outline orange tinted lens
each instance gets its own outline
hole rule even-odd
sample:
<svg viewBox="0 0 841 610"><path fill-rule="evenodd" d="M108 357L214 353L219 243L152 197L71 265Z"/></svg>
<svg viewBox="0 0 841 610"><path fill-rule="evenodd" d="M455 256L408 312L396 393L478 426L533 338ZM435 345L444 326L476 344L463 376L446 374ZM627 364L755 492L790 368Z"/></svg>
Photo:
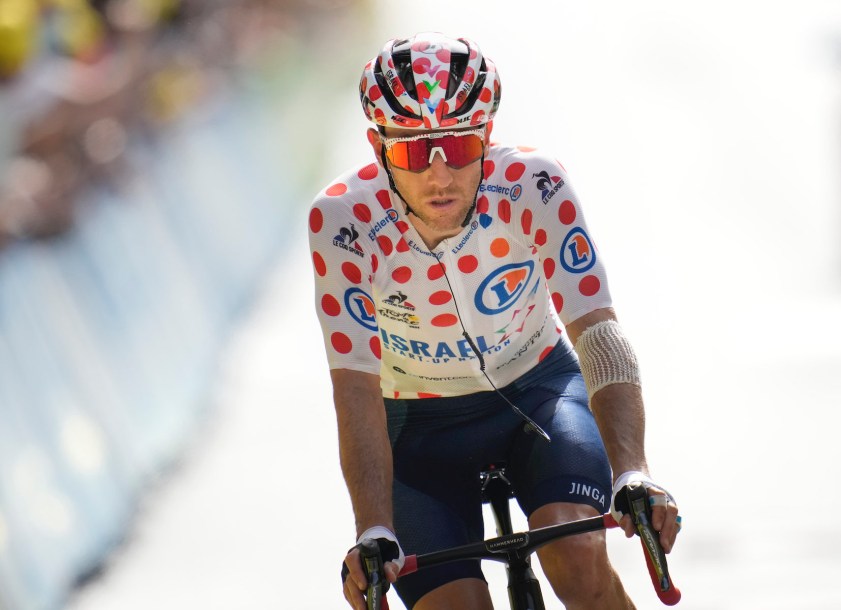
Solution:
<svg viewBox="0 0 841 610"><path fill-rule="evenodd" d="M452 135L430 138L422 138L415 140L393 142L386 151L386 157L397 168L415 172L426 170L429 166L433 157L442 153L447 165L456 169L462 168L480 158L483 152L483 139L475 134Z"/></svg>
<svg viewBox="0 0 841 610"><path fill-rule="evenodd" d="M418 171L411 168L409 153L409 146L410 142L396 142L386 149L386 155L391 164L398 168L413 171Z"/></svg>

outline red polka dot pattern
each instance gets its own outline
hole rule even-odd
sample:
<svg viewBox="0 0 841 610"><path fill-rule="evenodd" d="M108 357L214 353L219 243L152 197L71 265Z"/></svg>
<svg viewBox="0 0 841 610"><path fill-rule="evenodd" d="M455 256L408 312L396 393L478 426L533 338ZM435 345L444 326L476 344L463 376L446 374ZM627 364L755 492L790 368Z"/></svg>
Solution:
<svg viewBox="0 0 841 610"><path fill-rule="evenodd" d="M429 298L429 302L434 305L442 305L448 303L452 298L451 292L444 290L438 291L431 294Z"/></svg>
<svg viewBox="0 0 841 610"><path fill-rule="evenodd" d="M459 319L453 314L449 313L445 313L434 317L431 321L431 324L436 327L448 327L456 325Z"/></svg>
<svg viewBox="0 0 841 610"><path fill-rule="evenodd" d="M446 268L441 264L437 263L432 265L428 268L427 275L428 279L433 280L437 280L443 277Z"/></svg>
<svg viewBox="0 0 841 610"><path fill-rule="evenodd" d="M532 227L533 217L531 210L527 209L522 212L521 218L521 226L522 230L525 235L530 235Z"/></svg>
<svg viewBox="0 0 841 610"><path fill-rule="evenodd" d="M384 235L377 236L377 243L385 256L389 256L393 250L393 245L391 241L388 237Z"/></svg>
<svg viewBox="0 0 841 610"><path fill-rule="evenodd" d="M322 256L318 252L314 252L312 256L313 260L313 265L316 272L320 277L324 277L327 272L326 264Z"/></svg>
<svg viewBox="0 0 841 610"><path fill-rule="evenodd" d="M326 193L328 196L335 197L341 196L347 192L347 186L341 182L336 184L332 185L326 189Z"/></svg>
<svg viewBox="0 0 841 610"><path fill-rule="evenodd" d="M323 227L323 214L319 208L313 208L310 213L309 218L309 225L311 232L315 233L319 233Z"/></svg>
<svg viewBox="0 0 841 610"><path fill-rule="evenodd" d="M360 269L354 264L349 262L345 262L341 265L341 269L343 274L347 280L355 284L359 284L362 279L362 274Z"/></svg>
<svg viewBox="0 0 841 610"><path fill-rule="evenodd" d="M370 210L367 205L361 203L357 203L353 208L354 216L359 220L364 223L370 222L372 218L372 214Z"/></svg>
<svg viewBox="0 0 841 610"><path fill-rule="evenodd" d="M498 205L498 215L501 220L506 224L510 223L511 219L511 203L506 199L501 199Z"/></svg>
<svg viewBox="0 0 841 610"><path fill-rule="evenodd" d="M411 269L406 266L402 266L395 269L392 274L392 279L397 282L402 284L407 282L411 279L412 273Z"/></svg>
<svg viewBox="0 0 841 610"><path fill-rule="evenodd" d="M556 268L556 264L555 260L550 258L543 261L544 275L547 280L551 279L554 275Z"/></svg>
<svg viewBox="0 0 841 610"><path fill-rule="evenodd" d="M386 190L381 190L376 193L376 198L380 205L383 209L387 209L391 208L391 200L389 192Z"/></svg>
<svg viewBox="0 0 841 610"><path fill-rule="evenodd" d="M590 297L595 295L600 289L601 283L598 277L594 275L587 275L579 282L579 289L582 295Z"/></svg>
<svg viewBox="0 0 841 610"><path fill-rule="evenodd" d="M525 171L525 165L519 162L515 162L508 166L505 172L505 179L511 182L515 182L520 179Z"/></svg>
<svg viewBox="0 0 841 610"><path fill-rule="evenodd" d="M562 224L569 225L575 221L577 214L575 206L570 200L564 200L559 209L559 218Z"/></svg>
<svg viewBox="0 0 841 610"><path fill-rule="evenodd" d="M381 344L378 336L375 335L370 338L369 345L370 349L374 356L379 360L381 360Z"/></svg>
<svg viewBox="0 0 841 610"><path fill-rule="evenodd" d="M353 348L352 342L346 334L340 332L336 332L331 335L331 345L339 354L347 354L351 352Z"/></svg>
<svg viewBox="0 0 841 610"><path fill-rule="evenodd" d="M341 308L340 304L336 298L329 294L325 294L322 298L321 302L321 306L324 313L332 317L338 316L341 312Z"/></svg>
<svg viewBox="0 0 841 610"><path fill-rule="evenodd" d="M457 263L459 270L466 274L472 273L474 271L478 268L478 260L475 256L471 255L467 255L460 258Z"/></svg>
<svg viewBox="0 0 841 610"><path fill-rule="evenodd" d="M550 295L556 312L560 314L563 308L564 304L564 299L560 293L555 292Z"/></svg>
<svg viewBox="0 0 841 610"><path fill-rule="evenodd" d="M375 163L373 163L361 169L357 174L360 179L365 180L373 180L378 175L379 171L379 166Z"/></svg>
<svg viewBox="0 0 841 610"><path fill-rule="evenodd" d="M449 289L440 262L420 252L422 242L406 216L402 201L394 198L380 164L368 163L328 186L308 216L317 299L315 308L325 334L330 367L348 367L375 372L385 363L383 375L385 394L413 398L466 391L478 391L471 382L476 359L459 357L465 348L452 292L459 296L458 307L476 323L469 330L484 345L501 347L499 361L508 364L495 372L505 383L552 352L550 344L563 332L550 313L554 309L561 321L611 304L601 261L590 236L580 208L569 187L559 186L566 177L554 161L528 147L511 148L497 144L489 148L482 168L485 188L477 195L474 222L440 246L453 286ZM411 361L420 359L429 367L429 375L421 378ZM421 92L444 108L434 87ZM406 376L391 372L392 365L407 365ZM347 243L347 230L359 233L354 243ZM431 118L432 123L445 120L440 116ZM445 368L439 360L451 359ZM382 313L387 301L389 316ZM425 73L430 84L436 79Z"/></svg>

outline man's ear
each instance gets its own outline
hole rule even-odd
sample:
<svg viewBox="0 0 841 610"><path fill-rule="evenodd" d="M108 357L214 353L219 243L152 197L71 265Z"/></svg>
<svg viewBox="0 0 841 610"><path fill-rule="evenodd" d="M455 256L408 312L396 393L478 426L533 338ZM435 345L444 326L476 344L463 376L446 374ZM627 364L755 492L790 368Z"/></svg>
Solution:
<svg viewBox="0 0 841 610"><path fill-rule="evenodd" d="M369 128L366 133L368 141L371 146L380 165L384 167L384 162L382 158L382 144L379 132L373 128Z"/></svg>

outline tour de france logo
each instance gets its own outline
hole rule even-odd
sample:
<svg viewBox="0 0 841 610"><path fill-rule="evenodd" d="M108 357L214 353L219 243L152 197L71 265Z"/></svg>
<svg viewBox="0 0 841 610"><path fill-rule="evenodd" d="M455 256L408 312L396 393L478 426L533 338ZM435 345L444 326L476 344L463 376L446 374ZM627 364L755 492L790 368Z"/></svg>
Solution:
<svg viewBox="0 0 841 610"><path fill-rule="evenodd" d="M480 285L476 293L474 300L476 308L482 313L488 315L496 314L506 310L516 302L528 285L534 271L534 261L526 261L521 263L513 263L505 265L492 272Z"/></svg>
<svg viewBox="0 0 841 610"><path fill-rule="evenodd" d="M374 302L370 296L359 288L351 288L345 292L345 307L355 321L367 329L373 331L377 331L378 327L376 317L376 310Z"/></svg>
<svg viewBox="0 0 841 610"><path fill-rule="evenodd" d="M572 230L566 237L561 247L560 258L563 268L572 273L582 273L587 271L595 265L596 261L596 256L595 249L589 237L584 230L579 227Z"/></svg>

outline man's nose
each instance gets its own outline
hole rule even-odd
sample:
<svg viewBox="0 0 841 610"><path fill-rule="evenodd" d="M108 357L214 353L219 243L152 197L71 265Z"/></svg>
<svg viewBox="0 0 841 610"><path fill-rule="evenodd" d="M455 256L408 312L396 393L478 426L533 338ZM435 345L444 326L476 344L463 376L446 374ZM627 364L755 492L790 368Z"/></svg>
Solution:
<svg viewBox="0 0 841 610"><path fill-rule="evenodd" d="M428 170L428 174L429 180L437 186L446 187L453 181L452 170L449 166L447 166L442 155L434 154L430 162L430 166Z"/></svg>

